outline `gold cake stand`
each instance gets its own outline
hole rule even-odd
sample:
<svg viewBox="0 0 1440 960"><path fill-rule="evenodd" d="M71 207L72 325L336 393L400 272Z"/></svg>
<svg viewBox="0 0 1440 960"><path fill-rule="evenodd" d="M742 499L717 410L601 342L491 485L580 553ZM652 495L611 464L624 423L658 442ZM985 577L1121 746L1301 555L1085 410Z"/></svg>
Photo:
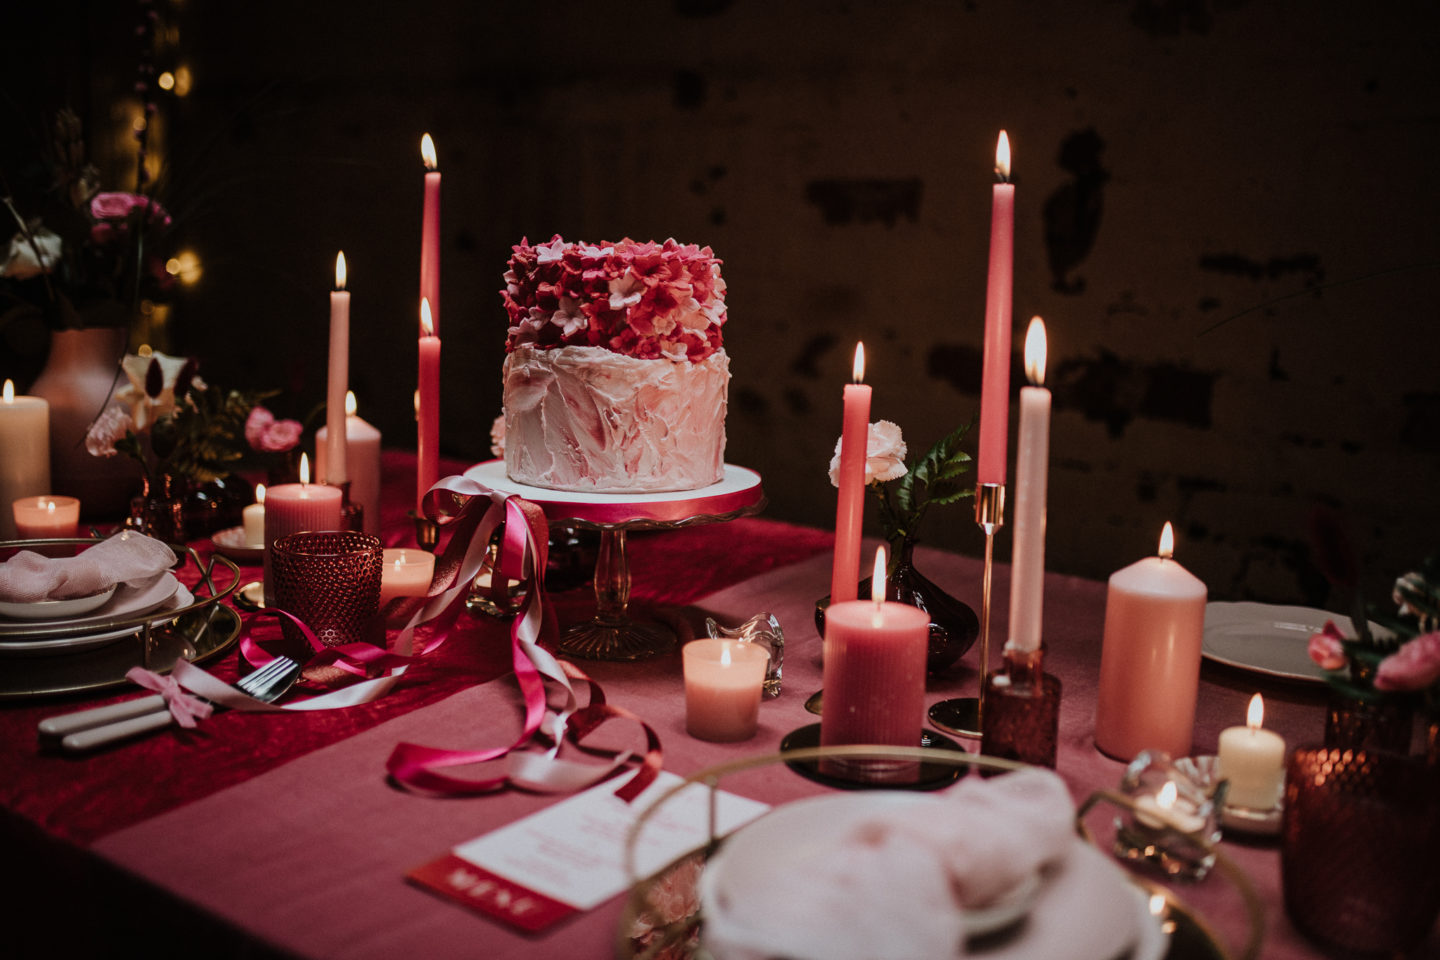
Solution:
<svg viewBox="0 0 1440 960"><path fill-rule="evenodd" d="M643 660L671 651L677 639L673 630L664 624L634 620L628 610L632 581L626 543L627 532L642 530L667 530L727 521L761 512L766 504L760 474L747 468L726 464L722 481L697 490L649 494L602 494L560 491L517 483L507 478L503 460L490 460L471 467L463 475L496 491L518 495L542 508L549 522L596 530L601 534L594 579L596 614L592 620L570 627L560 639L559 653L578 658L615 661Z"/></svg>

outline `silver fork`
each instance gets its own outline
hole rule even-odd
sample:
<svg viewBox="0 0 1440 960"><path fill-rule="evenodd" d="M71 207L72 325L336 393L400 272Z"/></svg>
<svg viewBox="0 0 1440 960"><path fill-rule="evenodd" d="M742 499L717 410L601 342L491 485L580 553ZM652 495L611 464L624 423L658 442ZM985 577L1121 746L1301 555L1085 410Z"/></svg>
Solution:
<svg viewBox="0 0 1440 960"><path fill-rule="evenodd" d="M163 698L157 695L50 718L40 724L42 738L52 740L58 737L61 749L67 752L83 752L169 726L173 719ZM268 664L246 676L235 685L236 689L262 702L272 702L287 692L301 674L302 666L288 657L277 657Z"/></svg>

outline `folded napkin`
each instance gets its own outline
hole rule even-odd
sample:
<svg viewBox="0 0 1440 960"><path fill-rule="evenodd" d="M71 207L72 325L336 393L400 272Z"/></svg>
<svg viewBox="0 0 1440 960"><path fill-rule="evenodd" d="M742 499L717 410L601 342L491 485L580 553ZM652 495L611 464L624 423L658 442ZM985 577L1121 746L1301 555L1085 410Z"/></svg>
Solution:
<svg viewBox="0 0 1440 960"><path fill-rule="evenodd" d="M32 551L21 551L0 565L0 601L19 603L70 599L91 596L119 583L142 583L153 579L171 568L177 559L173 551L166 543L127 529L71 557L47 557Z"/></svg>

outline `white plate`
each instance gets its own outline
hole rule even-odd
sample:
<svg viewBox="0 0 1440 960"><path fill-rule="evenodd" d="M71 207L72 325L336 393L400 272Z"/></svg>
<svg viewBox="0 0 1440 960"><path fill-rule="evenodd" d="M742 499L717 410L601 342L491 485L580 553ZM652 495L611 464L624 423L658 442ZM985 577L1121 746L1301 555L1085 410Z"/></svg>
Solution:
<svg viewBox="0 0 1440 960"><path fill-rule="evenodd" d="M113 584L108 588L90 596L60 600L47 600L31 602L12 602L0 601L0 616L27 621L52 621L69 619L94 610L107 602L116 591L117 585Z"/></svg>
<svg viewBox="0 0 1440 960"><path fill-rule="evenodd" d="M158 608L175 596L182 586L173 573L166 571L150 581L139 585L121 584L108 602L86 615L39 621L28 621L24 623L0 624L0 638L11 639L24 636L42 628L65 626L76 632L84 632L87 628L99 630L115 619L138 616Z"/></svg>
<svg viewBox="0 0 1440 960"><path fill-rule="evenodd" d="M29 638L0 635L0 656L44 656L80 651L102 646L136 634L143 628L140 624L126 627L89 633L67 634L41 638ZM136 616L143 612L154 612L151 622L165 619L169 613L191 605L194 601L193 594L176 580L169 594L157 604L143 611L135 611L125 616Z"/></svg>
<svg viewBox="0 0 1440 960"><path fill-rule="evenodd" d="M1286 679L1309 682L1325 682L1326 674L1308 655L1308 642L1311 635L1322 630L1327 620L1333 620L1347 635L1350 627L1348 617L1312 608L1245 602L1216 602L1207 603L1201 655L1213 661L1246 670ZM1388 632L1371 622L1371 630L1381 635Z"/></svg>
<svg viewBox="0 0 1440 960"><path fill-rule="evenodd" d="M251 564L260 563L263 559L264 549L263 545L252 545L246 541L244 527L236 526L217 531L211 537L212 542L217 550L224 555L240 563Z"/></svg>
<svg viewBox="0 0 1440 960"><path fill-rule="evenodd" d="M1068 859L1053 869L1047 869L1030 891L1008 903L966 915L962 921L969 937L1013 927L1013 933L1001 933L979 953L988 960L1038 960L1062 956L1074 960L1106 960L1126 953L1135 960L1158 960L1168 946L1158 932L1158 921L1147 912L1146 899L1107 856L1077 838ZM808 876L808 861L854 823L898 806L912 807L914 815L922 819L947 810L939 797L892 791L871 791L862 793L830 794L784 805L733 834L710 861L700 880L701 915L707 919L706 929L724 939L736 956L765 956L771 933L745 929L741 915L745 898L765 890L762 878L782 869L803 877ZM730 910L720 907L722 892ZM1025 924L1015 922L1028 914Z"/></svg>

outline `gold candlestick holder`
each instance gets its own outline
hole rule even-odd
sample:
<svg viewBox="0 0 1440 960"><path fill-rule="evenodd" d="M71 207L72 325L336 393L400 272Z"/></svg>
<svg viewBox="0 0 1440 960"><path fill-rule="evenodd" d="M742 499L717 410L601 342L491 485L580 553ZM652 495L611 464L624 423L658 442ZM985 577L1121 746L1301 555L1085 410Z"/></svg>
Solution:
<svg viewBox="0 0 1440 960"><path fill-rule="evenodd" d="M982 576L982 601L980 617L979 693L977 697L950 698L933 704L928 711L930 722L940 729L958 736L977 738L982 736L984 705L989 677L990 618L994 538L1004 521L1005 488L1003 484L981 483L976 486L974 500L976 522L985 537L984 562Z"/></svg>

